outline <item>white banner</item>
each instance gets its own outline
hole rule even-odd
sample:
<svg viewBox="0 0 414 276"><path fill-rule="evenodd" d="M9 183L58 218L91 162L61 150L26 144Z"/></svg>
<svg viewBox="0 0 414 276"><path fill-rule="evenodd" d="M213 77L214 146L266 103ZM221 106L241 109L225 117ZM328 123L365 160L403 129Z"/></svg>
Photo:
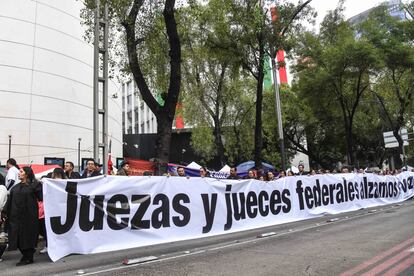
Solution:
<svg viewBox="0 0 414 276"><path fill-rule="evenodd" d="M317 217L327 213L332 214L404 201L414 195L413 179L414 173L406 172L396 176L381 176L370 174L347 174L285 177L276 181L268 182L253 180L221 180L210 178L161 177L147 176L128 177L112 176L78 180L58 180L44 179L44 199L49 255L53 262L71 253L85 254L111 251L162 243L205 237L274 225Z"/></svg>

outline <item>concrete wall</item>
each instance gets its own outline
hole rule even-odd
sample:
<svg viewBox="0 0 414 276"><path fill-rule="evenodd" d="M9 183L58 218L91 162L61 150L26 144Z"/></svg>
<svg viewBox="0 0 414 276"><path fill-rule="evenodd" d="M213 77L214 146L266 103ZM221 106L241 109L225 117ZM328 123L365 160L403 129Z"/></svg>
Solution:
<svg viewBox="0 0 414 276"><path fill-rule="evenodd" d="M78 138L81 138L82 157L92 157L93 139L93 47L82 39L84 29L80 23L79 13L82 6L82 1L67 0L63 1L49 0L1 0L0 11L0 160L3 165L8 157L8 135L12 135L11 155L20 163L43 163L44 157L63 157L77 164L77 156ZM122 122L121 91L120 86L111 80L109 86L109 132L112 142L112 156L122 157ZM115 100L111 96L117 93L119 97Z"/></svg>

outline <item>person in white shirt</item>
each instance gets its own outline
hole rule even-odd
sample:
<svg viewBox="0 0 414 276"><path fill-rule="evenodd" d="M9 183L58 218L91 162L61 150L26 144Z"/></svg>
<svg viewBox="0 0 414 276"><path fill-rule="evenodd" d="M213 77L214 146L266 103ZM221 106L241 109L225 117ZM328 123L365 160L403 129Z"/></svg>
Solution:
<svg viewBox="0 0 414 276"><path fill-rule="evenodd" d="M6 166L8 170L6 177L5 185L7 189L8 190L9 190L15 185L19 183L20 181L18 177L19 172L19 168L17 164L15 159L11 158L7 160Z"/></svg>

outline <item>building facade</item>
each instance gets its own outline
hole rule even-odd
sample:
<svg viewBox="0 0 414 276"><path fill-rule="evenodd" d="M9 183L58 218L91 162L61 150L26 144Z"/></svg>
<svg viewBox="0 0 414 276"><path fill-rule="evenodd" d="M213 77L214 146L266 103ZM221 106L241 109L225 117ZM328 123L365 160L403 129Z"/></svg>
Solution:
<svg viewBox="0 0 414 276"><path fill-rule="evenodd" d="M80 140L81 157L93 157L93 46L84 41L84 28L81 24L80 11L83 7L82 1L28 0L2 0L0 12L0 160L3 165L10 154L20 164L35 163L43 163L45 157L59 157L77 164L79 138ZM111 142L112 156L122 157L122 112L121 99L115 95L122 93L120 87L114 81L109 81L109 138Z"/></svg>
<svg viewBox="0 0 414 276"><path fill-rule="evenodd" d="M122 126L124 134L152 134L157 132L157 122L155 116L147 105L143 100L134 81L130 80L122 84Z"/></svg>
<svg viewBox="0 0 414 276"><path fill-rule="evenodd" d="M407 9L404 5L401 0L388 0L390 1L385 1L379 5L384 6L387 10L390 16L392 16L398 18L402 20L412 19L410 15L407 11ZM367 10L350 18L349 19L348 21L353 25L358 24L366 20L371 12L378 7L374 7L372 8Z"/></svg>

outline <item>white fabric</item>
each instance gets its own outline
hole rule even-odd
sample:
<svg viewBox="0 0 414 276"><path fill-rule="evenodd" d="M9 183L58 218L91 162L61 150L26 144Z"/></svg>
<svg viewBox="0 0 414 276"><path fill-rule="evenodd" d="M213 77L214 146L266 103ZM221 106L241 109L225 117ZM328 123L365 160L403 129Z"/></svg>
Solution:
<svg viewBox="0 0 414 276"><path fill-rule="evenodd" d="M200 165L193 161L194 162L191 162L188 166L187 164L186 168L198 170L202 167Z"/></svg>
<svg viewBox="0 0 414 276"><path fill-rule="evenodd" d="M7 189L4 185L0 185L0 212L2 211L7 201L7 197L8 193Z"/></svg>
<svg viewBox="0 0 414 276"><path fill-rule="evenodd" d="M5 181L6 180L5 184L7 189L9 190L11 187L9 186L13 184L11 183L14 179L14 183L13 186L21 182L20 181L18 178L19 170L15 167L14 166L10 168L9 167L6 177Z"/></svg>
<svg viewBox="0 0 414 276"><path fill-rule="evenodd" d="M228 167L227 163L224 167L223 165L223 168L220 169L219 172L230 172L230 168L231 169L229 165Z"/></svg>
<svg viewBox="0 0 414 276"><path fill-rule="evenodd" d="M163 243L213 236L318 217L327 214L333 214L404 201L414 195L413 179L414 173L405 171L397 176L380 176L372 174L346 174L284 177L275 181L265 182L254 180L223 180L193 177L189 178L156 176L146 177L137 176L131 177L110 176L76 180L61 180L45 179L43 184L44 192L44 202L48 240L48 252L53 262L71 253L85 254L111 251Z"/></svg>

